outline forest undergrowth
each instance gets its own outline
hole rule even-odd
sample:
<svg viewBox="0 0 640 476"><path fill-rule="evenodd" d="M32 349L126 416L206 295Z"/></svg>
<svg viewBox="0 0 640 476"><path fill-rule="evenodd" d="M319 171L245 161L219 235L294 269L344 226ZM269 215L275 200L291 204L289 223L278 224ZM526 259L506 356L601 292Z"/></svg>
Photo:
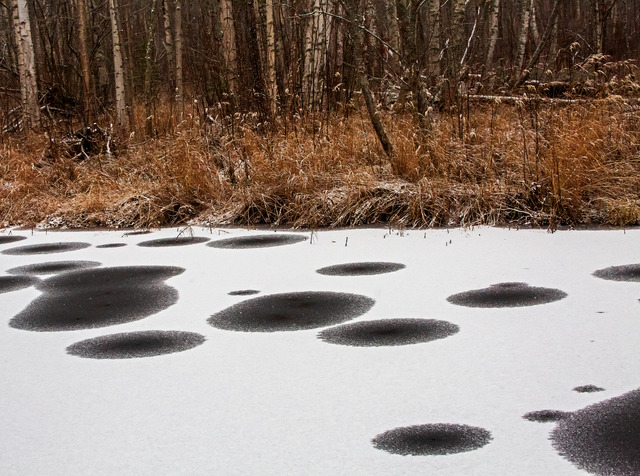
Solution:
<svg viewBox="0 0 640 476"><path fill-rule="evenodd" d="M44 131L0 136L0 225L52 228L67 227L147 228L172 225L239 226L270 226L314 229L318 228L385 224L397 227L471 226L483 224L549 227L595 225L631 226L640 224L640 109L615 96L605 99L566 103L542 102L534 98L509 102L497 100L464 103L459 112L434 112L418 117L410 112L379 111L395 152L389 159L380 146L364 109L353 108L327 116L282 118L275 124L262 123L252 115L223 116L212 110L188 116L180 125L156 120L154 137L144 137L145 117L142 105L136 112L138 133L124 137L108 136L109 145L91 153L75 153L65 146L65 134L74 127L57 124Z"/></svg>

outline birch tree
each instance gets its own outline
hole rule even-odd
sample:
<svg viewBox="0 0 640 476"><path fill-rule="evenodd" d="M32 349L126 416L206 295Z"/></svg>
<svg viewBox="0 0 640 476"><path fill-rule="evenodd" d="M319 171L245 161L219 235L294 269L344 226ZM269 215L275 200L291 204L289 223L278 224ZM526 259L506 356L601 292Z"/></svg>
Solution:
<svg viewBox="0 0 640 476"><path fill-rule="evenodd" d="M36 73L34 49L29 16L28 6L25 0L11 0L13 24L17 48L23 121L24 128L38 128L40 125L40 112L38 100L37 78Z"/></svg>
<svg viewBox="0 0 640 476"><path fill-rule="evenodd" d="M554 0L552 11L550 15L549 22L546 27L542 37L537 46L525 69L514 84L513 89L524 83L528 78L532 69L538 61L541 53L544 48L556 31L557 31L556 24L561 0Z"/></svg>
<svg viewBox="0 0 640 476"><path fill-rule="evenodd" d="M110 17L113 55L115 88L116 116L117 125L125 131L129 129L129 123L126 108L126 98L125 81L123 67L123 62L119 30L119 24L116 10L117 6L116 0L109 0L109 9Z"/></svg>
<svg viewBox="0 0 640 476"><path fill-rule="evenodd" d="M519 75L523 66L527 41L529 32L530 20L533 2L533 0L522 0L520 23L520 27L516 50L516 58L514 66L515 76Z"/></svg>
<svg viewBox="0 0 640 476"><path fill-rule="evenodd" d="M164 34L164 41L163 41L167 58L168 70L168 82L171 95L173 96L175 88L174 74L175 68L175 59L173 41L173 37L171 25L171 12L169 2L169 0L162 0L162 10Z"/></svg>
<svg viewBox="0 0 640 476"><path fill-rule="evenodd" d="M314 110L317 108L322 89L322 79L319 74L324 68L324 63L326 43L326 29L325 14L326 2L322 0L312 0L311 9L305 30L304 51L303 102L309 109Z"/></svg>
<svg viewBox="0 0 640 476"><path fill-rule="evenodd" d="M495 48L497 43L499 28L498 18L499 19L500 0L491 0L489 16L489 30L486 54L483 71L483 75L488 71L489 71L493 63Z"/></svg>
<svg viewBox="0 0 640 476"><path fill-rule="evenodd" d="M275 118L277 106L277 90L276 73L275 40L274 11L273 4L273 0L266 0L266 9L267 51L266 58L267 56L267 86L269 98L269 105L271 116Z"/></svg>

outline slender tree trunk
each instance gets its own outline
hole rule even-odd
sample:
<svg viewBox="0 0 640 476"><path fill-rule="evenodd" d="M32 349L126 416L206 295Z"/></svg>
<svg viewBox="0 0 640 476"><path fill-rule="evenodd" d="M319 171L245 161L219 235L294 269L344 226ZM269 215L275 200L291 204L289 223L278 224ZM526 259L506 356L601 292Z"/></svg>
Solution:
<svg viewBox="0 0 640 476"><path fill-rule="evenodd" d="M466 45L464 52L460 61L460 65L461 69L465 68L471 49L477 29L477 26L480 19L481 14L481 10L480 6L476 6L476 12L473 26Z"/></svg>
<svg viewBox="0 0 640 476"><path fill-rule="evenodd" d="M269 99L269 107L272 118L275 118L277 107L277 90L276 73L275 50L275 38L274 17L273 0L266 0L266 21L267 43L267 71L266 80Z"/></svg>
<svg viewBox="0 0 640 476"><path fill-rule="evenodd" d="M89 50L87 34L87 25L88 13L86 0L77 0L78 35L79 39L79 52L83 85L83 100L85 121L89 123L93 122L94 114L92 104L91 74L89 62Z"/></svg>
<svg viewBox="0 0 640 476"><path fill-rule="evenodd" d="M514 67L515 78L519 76L523 66L526 47L529 31L530 20L533 0L522 0L521 18L519 35L518 38L516 53L516 59Z"/></svg>
<svg viewBox="0 0 640 476"><path fill-rule="evenodd" d="M322 0L314 0L311 7L313 13L308 20L305 31L304 52L304 69L303 84L304 102L308 110L312 111L316 110L321 102L324 79L322 74L325 64L326 34L326 24L324 11L328 8L326 2Z"/></svg>
<svg viewBox="0 0 640 476"><path fill-rule="evenodd" d="M236 34L233 16L233 11L232 0L221 0L222 5L221 12L221 21L223 36L222 42L223 44L223 54L225 61L227 76L227 80L230 91L234 95L238 93L237 63L236 40Z"/></svg>
<svg viewBox="0 0 640 476"><path fill-rule="evenodd" d="M162 0L162 9L164 33L164 45L167 57L168 73L168 83L171 97L173 97L175 93L175 62L174 45L171 24L171 13L169 0Z"/></svg>
<svg viewBox="0 0 640 476"><path fill-rule="evenodd" d="M184 115L184 97L183 74L183 66L182 35L182 0L176 0L175 5L175 52L176 68L175 72L176 78L176 98L177 106L178 122L182 122Z"/></svg>
<svg viewBox="0 0 640 476"><path fill-rule="evenodd" d="M450 79L458 79L464 48L465 16L466 0L453 0L452 25L452 42L451 53L449 60L449 75Z"/></svg>
<svg viewBox="0 0 640 476"><path fill-rule="evenodd" d="M555 0L552 9L549 20L542 37L536 49L528 63L525 69L514 84L512 88L516 88L523 84L528 78L531 72L531 70L537 63L542 51L553 34L556 28L557 17L561 0Z"/></svg>
<svg viewBox="0 0 640 476"><path fill-rule="evenodd" d="M440 74L441 47L440 24L440 0L428 0L429 35L429 54L430 74L435 77Z"/></svg>
<svg viewBox="0 0 640 476"><path fill-rule="evenodd" d="M155 18L156 0L150 0L151 4L148 29L147 34L147 41L145 51L145 69L144 86L146 125L146 132L147 136L151 136L153 133L153 125L154 121L152 109L152 99L151 76L153 63L152 61L153 43L155 31Z"/></svg>
<svg viewBox="0 0 640 476"><path fill-rule="evenodd" d="M549 64L552 71L554 70L558 52L558 18L556 15L556 21L553 23L552 28L550 43L549 50L548 59L547 63Z"/></svg>
<svg viewBox="0 0 640 476"><path fill-rule="evenodd" d="M491 0L489 19L489 35L486 55L483 72L483 75L490 71L493 65L493 59L499 31L499 25L498 21L499 17L500 0Z"/></svg>
<svg viewBox="0 0 640 476"><path fill-rule="evenodd" d="M130 128L126 108L126 98L125 81L123 67L123 63L118 22L116 12L117 5L115 0L109 0L109 7L111 26L114 69L116 110L116 118L118 127L126 131Z"/></svg>
<svg viewBox="0 0 640 476"><path fill-rule="evenodd" d="M315 50L314 46L314 42L317 31L316 25L317 21L317 10L319 10L319 0L312 0L309 6L311 14L306 19L305 24L304 47L303 90L303 103L308 112L313 108L314 75L313 75L315 58L314 57Z"/></svg>
<svg viewBox="0 0 640 476"><path fill-rule="evenodd" d="M604 20L603 16L604 10L604 0L593 0L594 14L594 52L597 54L601 54L603 51L603 42L604 30L603 26Z"/></svg>
<svg viewBox="0 0 640 476"><path fill-rule="evenodd" d="M123 56L123 60L125 84L125 96L126 110L128 118L129 129L135 131L135 116L134 99L135 89L133 65L134 58L133 47L133 37L131 31L131 25L132 21L130 13L130 2L123 9L120 5L116 9L116 13L120 29L120 37L121 45L125 45L126 49L121 47L121 52L124 52Z"/></svg>
<svg viewBox="0 0 640 476"><path fill-rule="evenodd" d="M40 112L38 100L37 78L36 74L34 50L30 24L28 7L25 0L12 0L13 18L14 27L18 52L18 62L20 78L20 84L22 104L23 126L26 128L38 128L40 125Z"/></svg>
<svg viewBox="0 0 640 476"><path fill-rule="evenodd" d="M530 26L531 36L534 44L540 44L540 35L537 22L536 15L535 0L532 3L530 22Z"/></svg>
<svg viewBox="0 0 640 476"><path fill-rule="evenodd" d="M384 151L391 160L394 155L394 149L392 144L387 135L377 110L373 96L370 89L368 80L365 69L364 62L362 44L362 33L361 26L358 20L357 3L355 2L345 7L349 23L350 35L353 42L354 60L356 64L358 80L365 102L366 107L373 127Z"/></svg>

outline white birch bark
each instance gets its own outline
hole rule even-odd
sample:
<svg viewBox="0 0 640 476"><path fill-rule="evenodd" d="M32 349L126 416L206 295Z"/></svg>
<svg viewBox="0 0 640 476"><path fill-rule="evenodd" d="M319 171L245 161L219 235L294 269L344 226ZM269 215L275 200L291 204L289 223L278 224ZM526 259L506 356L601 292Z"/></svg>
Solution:
<svg viewBox="0 0 640 476"><path fill-rule="evenodd" d="M490 9L489 30L489 36L483 74L490 70L493 64L493 59L497 42L499 29L498 24L500 4L500 0L492 0Z"/></svg>
<svg viewBox="0 0 640 476"><path fill-rule="evenodd" d="M38 128L40 125L40 112L38 100L37 80L35 64L35 59L33 42L31 32L28 8L26 0L12 0L13 21L18 51L18 62L19 70L23 120L23 126L27 128Z"/></svg>
<svg viewBox="0 0 640 476"><path fill-rule="evenodd" d="M162 0L163 27L164 29L164 45L167 56L169 76L169 83L172 95L174 94L175 84L174 77L175 65L175 61L173 37L171 26L171 13L169 4L169 0Z"/></svg>
<svg viewBox="0 0 640 476"><path fill-rule="evenodd" d="M274 17L273 0L266 0L266 21L267 43L267 86L269 98L269 104L272 117L275 117L277 106L277 89L276 74L275 51L275 32Z"/></svg>
<svg viewBox="0 0 640 476"><path fill-rule="evenodd" d="M325 12L328 7L326 0L313 0L311 14L306 27L304 48L305 52L304 57L303 95L305 104L309 110L315 109L321 101L322 90L324 82L324 79L321 74L324 70L326 44L327 40L326 35L326 29Z"/></svg>
<svg viewBox="0 0 640 476"><path fill-rule="evenodd" d="M303 86L302 90L303 94L303 102L306 109L309 110L312 102L314 77L313 79L314 51L314 38L316 30L315 26L317 16L314 12L319 8L319 0L312 0L309 11L310 15L306 17L304 41L304 57L303 80Z"/></svg>
<svg viewBox="0 0 640 476"><path fill-rule="evenodd" d="M523 66L526 47L529 31L530 22L533 0L522 0L520 28L516 50L515 73L515 77L519 76Z"/></svg>
<svg viewBox="0 0 640 476"><path fill-rule="evenodd" d="M464 50L464 34L465 12L466 3L465 0L455 0L453 4L452 19L452 29L453 33L452 42L452 53L449 60L450 75L457 75L459 72L459 66Z"/></svg>
<svg viewBox="0 0 640 476"><path fill-rule="evenodd" d="M128 117L126 110L125 80L124 76L122 56L118 21L116 13L116 0L109 0L109 7L112 35L112 41L114 68L115 91L116 109L116 120L119 127L125 130L129 129Z"/></svg>

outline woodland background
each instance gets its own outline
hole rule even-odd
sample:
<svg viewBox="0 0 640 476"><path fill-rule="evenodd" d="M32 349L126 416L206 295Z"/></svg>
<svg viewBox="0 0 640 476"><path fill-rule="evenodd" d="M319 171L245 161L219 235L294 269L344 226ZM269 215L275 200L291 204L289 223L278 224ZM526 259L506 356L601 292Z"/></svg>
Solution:
<svg viewBox="0 0 640 476"><path fill-rule="evenodd" d="M640 129L638 62L640 54L640 0L305 0L289 2L261 0L1 0L0 5L0 177L0 218L4 223L49 226L156 226L188 223L270 225L310 227L388 223L399 227L516 223L538 225L636 225L640 220Z"/></svg>

